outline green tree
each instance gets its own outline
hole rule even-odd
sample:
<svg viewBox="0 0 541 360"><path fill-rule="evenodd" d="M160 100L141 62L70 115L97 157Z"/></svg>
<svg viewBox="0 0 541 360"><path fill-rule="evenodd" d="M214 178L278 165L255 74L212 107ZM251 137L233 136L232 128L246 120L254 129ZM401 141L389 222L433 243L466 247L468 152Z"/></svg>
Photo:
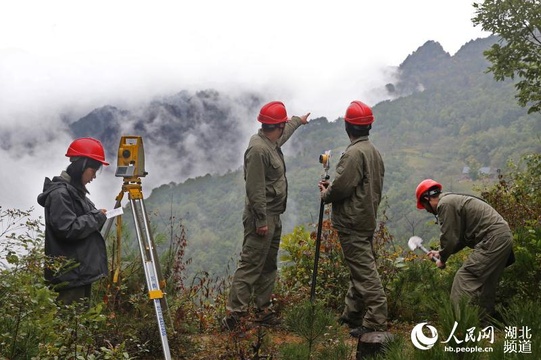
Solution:
<svg viewBox="0 0 541 360"><path fill-rule="evenodd" d="M488 68L488 72L492 72L496 80L501 81L507 78L514 79L516 75L519 80L514 86L518 92L516 96L519 104L524 107L530 104L529 113L541 111L541 60L541 3L537 0L486 0L479 3L474 3L475 16L472 20L474 25L481 25L482 29L490 32L501 37L501 40L484 53L486 57L493 65Z"/></svg>

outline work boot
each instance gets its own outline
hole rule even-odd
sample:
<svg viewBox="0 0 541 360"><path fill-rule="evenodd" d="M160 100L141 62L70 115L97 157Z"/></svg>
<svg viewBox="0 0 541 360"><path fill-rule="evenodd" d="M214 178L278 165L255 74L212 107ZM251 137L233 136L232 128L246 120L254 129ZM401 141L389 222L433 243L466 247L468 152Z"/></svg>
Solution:
<svg viewBox="0 0 541 360"><path fill-rule="evenodd" d="M232 312L231 314L223 318L221 322L221 327L222 331L233 331L238 329L241 323L241 322L243 315L238 313Z"/></svg>
<svg viewBox="0 0 541 360"><path fill-rule="evenodd" d="M278 316L274 311L267 310L257 311L254 321L257 325L272 327L277 326L281 324L281 321Z"/></svg>
<svg viewBox="0 0 541 360"><path fill-rule="evenodd" d="M355 321L343 315L341 315L338 319L338 323L341 325L346 325L351 329L357 328L357 327L361 326L361 322L359 321Z"/></svg>
<svg viewBox="0 0 541 360"><path fill-rule="evenodd" d="M356 328L354 328L349 332L350 336L354 337L359 338L363 335L367 333L378 331L376 329L370 328L364 326L360 326Z"/></svg>

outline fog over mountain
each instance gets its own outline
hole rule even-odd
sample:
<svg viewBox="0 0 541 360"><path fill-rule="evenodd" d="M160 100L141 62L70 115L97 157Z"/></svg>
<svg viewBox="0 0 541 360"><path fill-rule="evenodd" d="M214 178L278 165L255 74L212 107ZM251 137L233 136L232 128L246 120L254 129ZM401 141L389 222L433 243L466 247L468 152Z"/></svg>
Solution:
<svg viewBox="0 0 541 360"><path fill-rule="evenodd" d="M122 135L142 135L145 152L145 169L149 174L143 181L143 190L148 193L154 187L171 182L180 182L190 177L202 176L208 173L219 174L240 167L242 160L242 154L250 135L257 130L258 125L255 119L263 100L261 95L247 93L234 96L225 95L213 90L203 90L195 93L184 91L169 96L161 97L126 108L107 105L95 109L77 120L68 112L29 126L3 124L0 139L0 157L2 164L13 171L2 180L4 188L1 205L5 207L23 207L35 206L35 197L41 190L41 185L45 176L51 177L60 173L69 163L64 155L69 144L74 138L90 136L101 140L106 149L106 158L111 165L103 169L88 187L97 206L109 208L114 204L114 198L121 189L122 179L114 177L119 140Z"/></svg>
<svg viewBox="0 0 541 360"><path fill-rule="evenodd" d="M69 144L77 136L93 136L101 140L107 148L107 159L112 165L103 169L88 187L91 199L101 208L110 208L121 188L122 180L114 177L118 144L121 135L143 135L148 175L143 181L144 194L148 196L152 188L171 182L181 182L188 178L234 170L241 166L242 155L250 137L259 126L255 118L261 105L272 100L284 101L290 116L311 112L313 116L326 116L330 121L338 118L352 99L359 98L372 105L387 98L384 85L392 79L392 68L359 69L359 73L350 77L344 76L341 86L337 87L325 82L326 76L322 74L320 87L305 87L294 85L289 81L272 81L273 85L244 82L217 83L180 81L173 71L170 78L130 73L128 69L119 69L118 77L113 73L95 74L93 68L76 76L83 81L74 85L74 68L69 67L58 68L25 52L12 50L0 52L0 162L4 169L0 182L0 206L7 208L36 208L36 196L41 191L44 177L58 175L69 163L64 155Z"/></svg>
<svg viewBox="0 0 541 360"><path fill-rule="evenodd" d="M192 177L204 175L208 173L219 174L241 166L243 149L246 145L250 134L257 130L257 123L254 121L262 101L260 96L252 94L243 94L236 97L230 97L213 90L207 90L194 93L185 91L146 103L131 109L119 109L108 105L94 111L68 126L74 137L92 136L102 140L112 164L108 172L116 167L116 158L120 137L124 135L135 135L142 136L145 150L145 168L150 174L142 181L148 188L155 187L168 182L180 182Z"/></svg>

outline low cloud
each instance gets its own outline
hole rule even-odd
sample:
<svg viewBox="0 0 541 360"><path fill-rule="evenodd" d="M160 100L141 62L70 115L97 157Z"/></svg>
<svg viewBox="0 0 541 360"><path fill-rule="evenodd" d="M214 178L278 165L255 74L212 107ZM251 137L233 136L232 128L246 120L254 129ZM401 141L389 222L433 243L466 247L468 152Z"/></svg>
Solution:
<svg viewBox="0 0 541 360"><path fill-rule="evenodd" d="M143 182L144 193L148 197L152 188L171 182L181 182L188 178L237 169L242 164L242 155L250 137L258 128L256 117L260 104L273 100L284 100L290 116L311 112L311 117L326 117L331 121L341 116L352 99L360 99L372 105L385 98L384 85L388 76L383 70L359 67L355 72L337 70L333 73L314 78L311 73L296 72L288 75L271 69L263 75L252 76L223 68L211 70L202 78L168 66L158 70L155 65L123 67L114 61L106 67L93 68L91 62L80 65L68 60L62 63L14 49L0 51L0 162L6 170L0 181L2 192L0 203L4 208L28 208L36 205L35 198L41 190L44 177L58 175L69 163L64 154L73 137L69 130L73 123L106 106L111 106L127 113L119 118L120 130L119 135L137 135L139 125L145 128L144 140L148 175ZM91 199L100 207L110 207L121 188L121 179L114 177L116 150L119 139L118 135L107 155L112 165L103 170L89 187ZM194 125L175 141L166 130L168 126L175 126L175 119L168 107L174 106L176 101L187 101L194 113L185 115L186 121L194 121ZM195 95L212 88L218 95L214 101L219 109L228 109L222 125L196 117L205 114L203 100ZM257 96L257 101L250 102L249 95ZM181 96L192 96L189 101Z"/></svg>

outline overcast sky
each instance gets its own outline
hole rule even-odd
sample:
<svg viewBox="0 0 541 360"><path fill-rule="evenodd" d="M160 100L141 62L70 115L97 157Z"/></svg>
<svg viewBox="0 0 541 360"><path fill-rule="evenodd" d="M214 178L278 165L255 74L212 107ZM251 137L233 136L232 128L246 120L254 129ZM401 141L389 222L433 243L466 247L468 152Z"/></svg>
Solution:
<svg viewBox="0 0 541 360"><path fill-rule="evenodd" d="M171 94L184 89L195 90L214 88L224 92L251 89L269 94L269 100L284 100L290 115L311 112L313 117L324 116L332 120L342 115L351 100L358 99L372 105L381 99L387 68L398 66L405 58L428 40L438 41L448 53L453 54L468 41L490 35L472 26L473 0L360 0L334 1L278 0L268 1L246 0L141 1L133 0L55 1L0 0L0 127L25 132L27 126L50 131L59 112L72 109L76 116L84 116L94 108L108 104L123 107L154 96ZM17 166L21 159L8 159L0 154L3 164ZM49 147L48 152L63 152L66 142ZM30 176L29 169L18 169L18 176ZM48 165L41 161L35 167Z"/></svg>
<svg viewBox="0 0 541 360"><path fill-rule="evenodd" d="M71 101L83 104L101 102L112 96L121 96L125 101L150 94L179 90L184 87L203 88L207 87L226 88L231 86L274 90L277 96L292 101L291 111L298 113L310 111L316 116L326 116L333 119L341 115L351 99L363 97L368 103L375 102L366 91L381 86L378 69L398 65L411 53L428 40L440 41L445 50L453 54L470 39L488 36L470 23L474 13L471 0L351 0L323 1L289 0L257 1L253 0L141 1L54 1L2 1L0 9L0 49L3 58L0 91L3 100L19 106L21 99L45 100L54 102Z"/></svg>

